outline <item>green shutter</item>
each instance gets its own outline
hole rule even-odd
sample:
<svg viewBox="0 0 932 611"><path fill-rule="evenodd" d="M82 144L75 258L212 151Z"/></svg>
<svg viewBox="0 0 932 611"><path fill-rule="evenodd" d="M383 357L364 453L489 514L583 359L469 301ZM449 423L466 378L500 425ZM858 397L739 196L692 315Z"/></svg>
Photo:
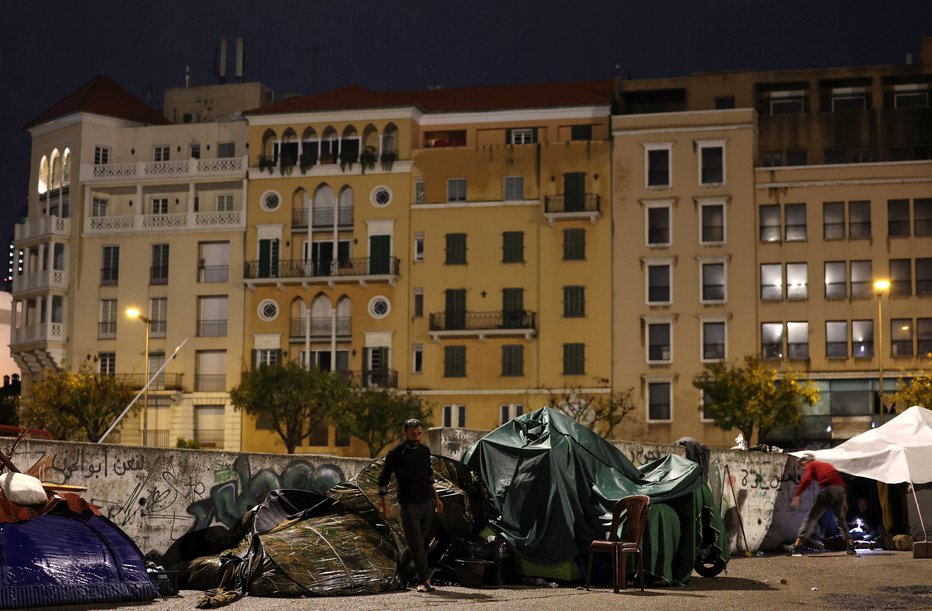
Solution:
<svg viewBox="0 0 932 611"><path fill-rule="evenodd" d="M524 261L524 232L503 232L503 256L502 261L505 263L520 262Z"/></svg>

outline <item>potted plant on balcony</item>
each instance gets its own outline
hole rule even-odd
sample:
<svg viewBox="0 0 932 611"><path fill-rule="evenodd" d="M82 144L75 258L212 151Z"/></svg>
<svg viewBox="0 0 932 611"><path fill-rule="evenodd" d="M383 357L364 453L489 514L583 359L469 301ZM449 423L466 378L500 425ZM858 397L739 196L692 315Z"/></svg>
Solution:
<svg viewBox="0 0 932 611"><path fill-rule="evenodd" d="M371 145L367 145L359 156L359 160L363 175L367 169L374 169L378 156L376 149Z"/></svg>
<svg viewBox="0 0 932 611"><path fill-rule="evenodd" d="M263 155L259 157L258 164L260 171L267 170L271 176L272 172L273 173L275 166L274 160L270 158Z"/></svg>
<svg viewBox="0 0 932 611"><path fill-rule="evenodd" d="M282 175L290 175L292 172L295 165L296 160L290 155L282 155L280 159L280 167Z"/></svg>
<svg viewBox="0 0 932 611"><path fill-rule="evenodd" d="M302 174L306 174L307 170L316 165L318 158L318 154L316 150L313 149L305 151L300 155L299 163L299 167Z"/></svg>
<svg viewBox="0 0 932 611"><path fill-rule="evenodd" d="M397 160L398 156L397 151L393 150L386 150L381 153L380 159L381 165L383 170L387 172L391 170L393 163Z"/></svg>
<svg viewBox="0 0 932 611"><path fill-rule="evenodd" d="M358 160L359 156L357 151L350 149L344 149L340 151L339 158L341 170L345 172L347 168L351 170L354 163Z"/></svg>

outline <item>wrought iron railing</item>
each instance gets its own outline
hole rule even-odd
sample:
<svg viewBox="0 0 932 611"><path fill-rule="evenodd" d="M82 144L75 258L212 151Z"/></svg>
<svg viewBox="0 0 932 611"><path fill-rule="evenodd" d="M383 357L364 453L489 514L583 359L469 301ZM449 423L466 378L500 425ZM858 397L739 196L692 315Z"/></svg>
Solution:
<svg viewBox="0 0 932 611"><path fill-rule="evenodd" d="M197 320L197 337L225 337L227 334L227 320L224 319L220 320Z"/></svg>
<svg viewBox="0 0 932 611"><path fill-rule="evenodd" d="M511 329L520 330L536 328L536 313L528 310L469 312L448 311L431 313L429 319L429 330L434 331L452 331L459 330L474 331Z"/></svg>
<svg viewBox="0 0 932 611"><path fill-rule="evenodd" d="M400 268L399 259L395 257L364 257L326 261L302 260L282 260L272 263L257 261L246 262L244 268L244 279L281 278L316 278L373 276L390 275L397 276Z"/></svg>
<svg viewBox="0 0 932 611"><path fill-rule="evenodd" d="M551 214L560 213L586 213L599 212L600 208L600 196L597 194L587 193L574 196L558 195L545 196L545 213Z"/></svg>
<svg viewBox="0 0 932 611"><path fill-rule="evenodd" d="M311 317L310 322L310 337L330 337L333 326L331 317ZM307 321L306 317L290 318L290 336L299 338L306 336ZM336 317L336 336L347 336L351 335L351 329L352 317Z"/></svg>
<svg viewBox="0 0 932 611"><path fill-rule="evenodd" d="M157 376L149 387L151 391L166 390L180 391L184 392L182 373L163 373ZM135 390L142 389L146 381L146 377L144 373L118 373L112 375L116 380L128 385Z"/></svg>
<svg viewBox="0 0 932 611"><path fill-rule="evenodd" d="M197 374L195 377L195 391L200 392L220 392L226 390L226 374Z"/></svg>

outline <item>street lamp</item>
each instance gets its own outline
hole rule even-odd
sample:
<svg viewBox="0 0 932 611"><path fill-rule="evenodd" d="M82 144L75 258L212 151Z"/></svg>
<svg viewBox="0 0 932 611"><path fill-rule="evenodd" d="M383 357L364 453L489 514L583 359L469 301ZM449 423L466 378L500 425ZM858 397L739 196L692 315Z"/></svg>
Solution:
<svg viewBox="0 0 932 611"><path fill-rule="evenodd" d="M884 424L885 415L884 386L883 359L884 348L883 339L883 319L882 302L884 294L888 294L890 289L891 284L888 279L876 279L873 284L874 291L877 297L878 309L878 345L877 349L879 373L879 380L880 424Z"/></svg>
<svg viewBox="0 0 932 611"><path fill-rule="evenodd" d="M125 311L128 317L141 320L146 325L145 334L144 370L145 372L143 406L144 413L143 416L143 436L142 445L148 447L148 392L149 370L149 341L151 320L143 315L137 308L130 308Z"/></svg>

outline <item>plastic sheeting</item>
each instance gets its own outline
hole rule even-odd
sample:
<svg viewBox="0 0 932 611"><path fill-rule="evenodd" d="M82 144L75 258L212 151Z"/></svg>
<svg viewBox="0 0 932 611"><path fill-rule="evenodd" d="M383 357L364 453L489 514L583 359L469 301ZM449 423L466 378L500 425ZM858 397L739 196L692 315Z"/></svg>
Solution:
<svg viewBox="0 0 932 611"><path fill-rule="evenodd" d="M591 430L556 411L543 408L505 424L478 441L465 454L462 462L476 470L491 494L491 502L497 514L489 523L523 557L541 564L555 564L587 555L591 541L607 537L611 522L611 511L618 498L643 493L653 498L644 542L645 570L670 584L687 583L700 552L706 560L714 559L724 565L728 558L724 527L706 484L702 483L699 465L673 454L637 469L620 451Z"/></svg>

